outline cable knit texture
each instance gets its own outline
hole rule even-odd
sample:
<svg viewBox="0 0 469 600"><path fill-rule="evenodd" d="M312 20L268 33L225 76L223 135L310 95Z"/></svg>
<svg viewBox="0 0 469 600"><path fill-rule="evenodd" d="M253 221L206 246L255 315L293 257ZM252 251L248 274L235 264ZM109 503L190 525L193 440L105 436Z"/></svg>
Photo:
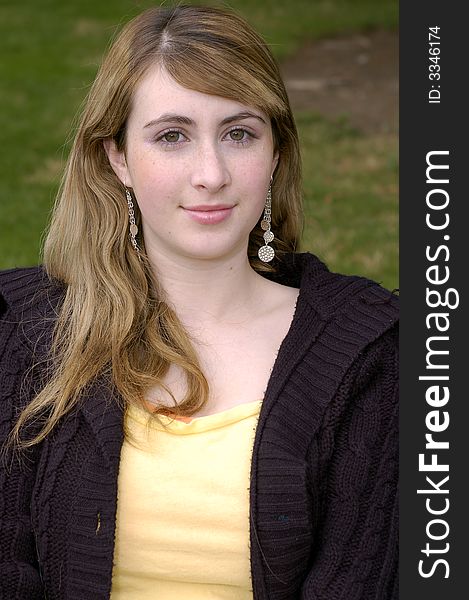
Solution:
<svg viewBox="0 0 469 600"><path fill-rule="evenodd" d="M250 481L250 555L254 600L397 600L397 423L397 298L370 280L331 273L313 254L290 254L274 280L301 289L292 325L279 351L264 398L255 438ZM21 458L5 452L0 467L0 598L6 600L109 600L112 574L119 460L123 437L123 419L111 384L101 378L87 389L78 408L68 415L43 443ZM48 280L41 267L0 272L0 444L6 439L19 409L32 399L43 381L53 323L63 292L61 286Z"/></svg>

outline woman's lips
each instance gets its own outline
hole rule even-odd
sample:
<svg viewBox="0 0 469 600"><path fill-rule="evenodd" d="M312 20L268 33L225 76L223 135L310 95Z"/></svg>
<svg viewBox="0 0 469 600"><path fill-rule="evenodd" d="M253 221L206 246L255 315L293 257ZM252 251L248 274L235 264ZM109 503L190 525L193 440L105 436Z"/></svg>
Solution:
<svg viewBox="0 0 469 600"><path fill-rule="evenodd" d="M199 206L183 207L183 209L188 215L191 218L197 222L203 224L217 224L227 219L231 214L234 207L229 205L197 205Z"/></svg>

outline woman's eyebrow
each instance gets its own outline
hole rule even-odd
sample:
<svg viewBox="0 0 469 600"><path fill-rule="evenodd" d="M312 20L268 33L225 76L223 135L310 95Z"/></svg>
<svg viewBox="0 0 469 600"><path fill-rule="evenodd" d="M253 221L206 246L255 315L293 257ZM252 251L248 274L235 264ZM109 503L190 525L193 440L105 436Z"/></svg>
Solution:
<svg viewBox="0 0 469 600"><path fill-rule="evenodd" d="M189 117L172 113L166 113L156 119L152 120L145 125L144 129L165 123L174 123L174 122L190 126L196 123ZM258 114L248 111L244 111L224 118L220 123L220 125L225 125L235 121L251 118L255 118L259 120L264 124L267 122Z"/></svg>

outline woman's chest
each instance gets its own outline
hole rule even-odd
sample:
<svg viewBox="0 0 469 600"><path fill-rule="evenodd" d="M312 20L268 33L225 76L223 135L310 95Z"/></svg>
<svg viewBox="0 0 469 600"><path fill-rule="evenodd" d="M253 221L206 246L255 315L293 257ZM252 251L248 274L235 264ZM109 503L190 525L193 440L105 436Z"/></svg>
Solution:
<svg viewBox="0 0 469 600"><path fill-rule="evenodd" d="M148 479L172 481L172 491L158 487L150 493L148 488L144 502L159 508L168 532L179 523L179 517L169 515L175 501L188 503L201 516L201 525L213 514L216 521L242 525L249 533L249 558L257 578L265 568L263 554L269 565L275 565L279 552L288 559L275 574L289 580L289 572L307 564L312 542L313 522L310 490L314 482L306 458L306 439L302 440L292 421L276 415L276 405L260 428L256 429L255 454L242 457L236 448L223 452L212 442L203 452L185 451L186 462L193 458L203 467L200 478L194 473L185 478L182 473L173 469L174 451L160 449L165 459L160 476L155 476L152 469L140 478L139 485L145 487ZM80 599L84 597L109 598L116 531L119 465L122 468L122 424L116 411L106 411L106 403L96 402L96 407L90 406L71 427L61 428L52 443L47 445L43 454L32 501L34 528L37 535L37 548L46 587L52 598ZM189 492L195 477L203 489L218 485L218 492L204 504ZM234 488L242 490L243 506L224 506L237 493ZM221 459L218 471L212 470L212 459ZM254 598L264 598L260 590L254 588ZM218 528L217 538L230 537ZM136 486L134 482L126 488L131 491ZM250 506L246 512L246 497ZM282 402L290 400L282 395ZM210 502L214 502L218 513Z"/></svg>
<svg viewBox="0 0 469 600"><path fill-rule="evenodd" d="M188 423L165 419L164 427L156 425L144 430L144 421L138 422L139 414L129 414L128 426L135 441L124 442L120 464L112 600L150 597L173 598L185 597L204 598L212 595L229 598L251 598L249 535L249 487L252 447L259 403L250 406L238 407L225 413L198 418ZM138 590L138 594L131 595L129 590Z"/></svg>

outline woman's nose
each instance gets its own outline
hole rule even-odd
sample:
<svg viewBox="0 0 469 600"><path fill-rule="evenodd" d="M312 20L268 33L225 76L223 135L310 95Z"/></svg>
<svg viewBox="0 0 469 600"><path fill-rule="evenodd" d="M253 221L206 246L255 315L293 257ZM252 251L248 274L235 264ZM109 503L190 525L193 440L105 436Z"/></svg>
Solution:
<svg viewBox="0 0 469 600"><path fill-rule="evenodd" d="M191 166L192 171L191 180L191 184L197 188L203 188L210 192L217 192L224 186L230 183L231 179L230 173L227 164L221 148L214 144L210 143L206 143L199 147L198 151L193 158L194 162Z"/></svg>

